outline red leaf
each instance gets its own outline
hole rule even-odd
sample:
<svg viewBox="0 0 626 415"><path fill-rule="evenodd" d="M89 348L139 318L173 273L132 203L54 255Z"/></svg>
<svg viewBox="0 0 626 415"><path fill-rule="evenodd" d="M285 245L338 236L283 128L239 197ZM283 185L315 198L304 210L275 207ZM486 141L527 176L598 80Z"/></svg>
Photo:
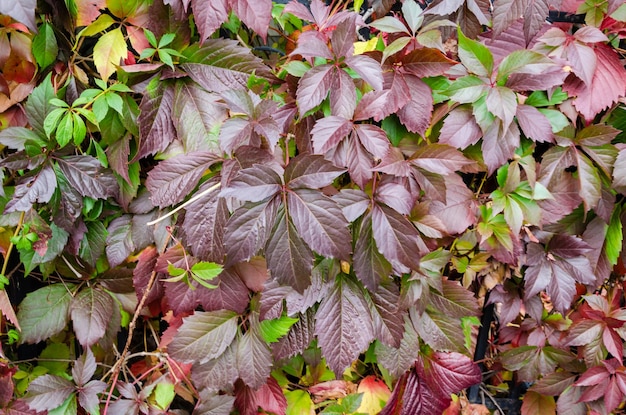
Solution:
<svg viewBox="0 0 626 415"><path fill-rule="evenodd" d="M354 71L375 90L381 90L383 87L383 75L381 66L377 61L365 55L354 55L346 57L345 61L346 65L350 67Z"/></svg>
<svg viewBox="0 0 626 415"><path fill-rule="evenodd" d="M330 103L331 113L334 115L350 119L353 115L356 107L357 97L354 82L350 76L345 71L341 70L336 72L336 76L333 79L330 91Z"/></svg>
<svg viewBox="0 0 626 415"><path fill-rule="evenodd" d="M518 127L515 123L511 123L507 126L497 118L484 133L482 147L484 161L488 168L490 175L498 168L507 162L513 156L515 149L520 145L520 135Z"/></svg>
<svg viewBox="0 0 626 415"><path fill-rule="evenodd" d="M240 170L235 179L231 180L228 186L222 190L221 196L232 196L242 201L259 202L269 198L281 191L282 179L275 170L267 166L258 164L252 167Z"/></svg>
<svg viewBox="0 0 626 415"><path fill-rule="evenodd" d="M420 78L442 75L457 62L447 58L440 50L429 48L423 48L414 50L396 60L395 64L399 66L399 70L402 74L409 75L413 75Z"/></svg>
<svg viewBox="0 0 626 415"><path fill-rule="evenodd" d="M414 269L418 269L420 253L422 246L420 246L421 239L418 232L409 220L395 211L383 205L375 205L372 210L372 221L373 235L377 246L380 251L385 257L389 261L396 267Z"/></svg>
<svg viewBox="0 0 626 415"><path fill-rule="evenodd" d="M332 65L324 64L312 68L306 72L300 80L296 95L300 115L302 116L312 109L319 105L327 96L329 91L332 86L335 75L336 68Z"/></svg>
<svg viewBox="0 0 626 415"><path fill-rule="evenodd" d="M587 122L591 122L596 115L614 103L621 97L625 96L626 86L626 71L621 64L617 55L609 46L602 44L596 44L594 50L597 57L597 65L590 84L586 85L583 81L571 78L563 85L563 90L571 96L575 96L574 105L579 112L583 115Z"/></svg>
<svg viewBox="0 0 626 415"><path fill-rule="evenodd" d="M426 415L441 415L444 409L449 406L451 399L449 396L443 396L433 392L425 382L417 374L414 369L402 376L395 386L391 396L386 405L380 413L380 415L411 415L415 414Z"/></svg>
<svg viewBox="0 0 626 415"><path fill-rule="evenodd" d="M546 116L534 107L522 104L517 106L516 117L520 127L525 136L536 142L554 142L554 139L551 125Z"/></svg>
<svg viewBox="0 0 626 415"><path fill-rule="evenodd" d="M521 415L532 415L540 413L548 415L549 414L556 414L556 404L554 398L551 396L545 396L533 391L528 391L524 396L521 411Z"/></svg>
<svg viewBox="0 0 626 415"><path fill-rule="evenodd" d="M191 0L191 6L193 10L195 23L196 23L200 37L200 41L202 42L215 32L228 18L228 0L213 0L209 1L199 0Z"/></svg>
<svg viewBox="0 0 626 415"><path fill-rule="evenodd" d="M313 147L316 154L323 154L335 147L352 131L353 125L351 121L342 117L330 115L330 116L319 119L311 131Z"/></svg>
<svg viewBox="0 0 626 415"><path fill-rule="evenodd" d="M452 110L446 118L440 133L439 142L443 144L447 144L459 149L463 149L478 142L482 135L482 131L477 123L470 107L468 106L461 106Z"/></svg>
<svg viewBox="0 0 626 415"><path fill-rule="evenodd" d="M481 382L482 376L481 371L477 364L465 355L454 352L431 352L429 353L421 354L416 365L418 376L424 379L433 391L441 396L449 396L473 385Z"/></svg>
<svg viewBox="0 0 626 415"><path fill-rule="evenodd" d="M423 136L430 125L430 120L433 108L432 92L429 86L424 83L419 77L411 75L405 75L404 79L408 86L411 98L409 102L400 109L397 114L400 120L406 127L409 131L418 133Z"/></svg>
<svg viewBox="0 0 626 415"><path fill-rule="evenodd" d="M284 413L287 407L287 401L279 384L273 377L269 377L266 383L256 391L255 391L257 403L262 409L269 413L279 414Z"/></svg>

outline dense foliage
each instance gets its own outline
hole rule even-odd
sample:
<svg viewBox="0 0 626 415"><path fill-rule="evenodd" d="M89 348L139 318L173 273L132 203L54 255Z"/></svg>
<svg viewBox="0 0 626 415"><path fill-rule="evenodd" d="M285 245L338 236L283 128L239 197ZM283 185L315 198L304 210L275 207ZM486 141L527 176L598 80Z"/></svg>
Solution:
<svg viewBox="0 0 626 415"><path fill-rule="evenodd" d="M605 414L622 410L626 393L623 223L626 216L626 74L622 41L626 36L626 7L621 0L436 0L428 5L409 0L278 2L258 0L22 0L0 2L0 208L0 249L4 259L0 275L0 414L116 414L189 413L200 414L425 414L486 413L523 395L522 414Z"/></svg>

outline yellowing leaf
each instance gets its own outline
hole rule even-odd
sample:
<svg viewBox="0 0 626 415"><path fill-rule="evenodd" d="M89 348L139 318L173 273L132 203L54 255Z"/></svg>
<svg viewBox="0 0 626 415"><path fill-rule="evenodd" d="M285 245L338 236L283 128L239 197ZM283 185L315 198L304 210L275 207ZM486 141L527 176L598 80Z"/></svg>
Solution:
<svg viewBox="0 0 626 415"><path fill-rule="evenodd" d="M99 39L95 46L93 55L96 68L103 80L107 81L110 76L114 73L121 60L127 56L127 46L120 28L118 28L108 32Z"/></svg>
<svg viewBox="0 0 626 415"><path fill-rule="evenodd" d="M379 413L385 405L391 394L390 390L384 382L374 376L371 375L364 378L360 383L357 390L358 393L363 393L362 397L361 404L356 412L361 413L365 413L371 415L375 415Z"/></svg>
<svg viewBox="0 0 626 415"><path fill-rule="evenodd" d="M366 41L355 42L354 45L354 54L357 55L376 50L376 46L378 42L378 37L372 37L370 40Z"/></svg>

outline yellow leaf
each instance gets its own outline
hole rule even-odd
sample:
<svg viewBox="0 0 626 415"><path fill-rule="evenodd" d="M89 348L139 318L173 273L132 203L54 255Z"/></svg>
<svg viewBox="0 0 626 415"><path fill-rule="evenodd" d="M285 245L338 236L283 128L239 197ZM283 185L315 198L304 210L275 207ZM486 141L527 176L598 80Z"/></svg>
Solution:
<svg viewBox="0 0 626 415"><path fill-rule="evenodd" d="M358 393L363 393L361 404L356 413L365 413L371 415L375 415L380 412L389 398L391 393L389 389L383 381L371 375L364 378L360 383L357 390Z"/></svg>
<svg viewBox="0 0 626 415"><path fill-rule="evenodd" d="M354 45L354 54L357 55L367 52L376 50L376 48L378 41L378 37L372 37L370 40L366 41L355 42Z"/></svg>
<svg viewBox="0 0 626 415"><path fill-rule="evenodd" d="M117 66L119 66L122 59L127 57L127 46L123 35L120 28L117 28L103 35L98 41L94 47L94 62L97 70L103 80L107 81L110 76L115 72Z"/></svg>

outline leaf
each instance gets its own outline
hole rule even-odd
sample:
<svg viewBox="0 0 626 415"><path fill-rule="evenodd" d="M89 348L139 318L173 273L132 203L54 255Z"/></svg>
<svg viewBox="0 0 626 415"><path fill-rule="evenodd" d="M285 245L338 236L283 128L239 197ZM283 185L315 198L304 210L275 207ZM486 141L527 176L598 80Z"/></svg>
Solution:
<svg viewBox="0 0 626 415"><path fill-rule="evenodd" d="M73 383L61 377L53 375L43 375L30 382L28 394L24 399L31 409L38 411L52 410L58 407L71 395L75 388Z"/></svg>
<svg viewBox="0 0 626 415"><path fill-rule="evenodd" d="M219 93L233 89L237 90L246 89L249 77L253 74L258 78L273 79L271 72L261 59L252 54L248 48L243 47L236 41L228 39L206 39L201 46L191 46L184 51L184 59L180 66L192 79L209 92L215 92ZM210 2L217 5L219 0ZM194 4L199 1L194 0Z"/></svg>
<svg viewBox="0 0 626 415"><path fill-rule="evenodd" d="M389 389L384 382L373 375L369 375L362 379L357 389L357 393L363 394L360 406L357 408L356 412L370 414L377 414L381 411L391 394Z"/></svg>
<svg viewBox="0 0 626 415"><path fill-rule="evenodd" d="M203 42L217 30L228 18L229 9L227 0L217 0L208 2L200 0L191 0L191 5L200 37L200 41Z"/></svg>
<svg viewBox="0 0 626 415"><path fill-rule="evenodd" d="M58 165L70 184L83 196L87 196L96 199L104 199L114 196L118 193L118 185L114 175L109 170L102 168L101 164L96 158L85 155L78 155L76 156L67 156L61 159L57 159Z"/></svg>
<svg viewBox="0 0 626 415"><path fill-rule="evenodd" d="M498 118L492 123L484 134L482 146L483 158L491 174L513 156L516 148L519 147L520 139L519 130L516 124L512 123L506 126Z"/></svg>
<svg viewBox="0 0 626 415"><path fill-rule="evenodd" d="M240 170L236 177L230 181L228 187L222 189L221 196L233 196L239 200L253 202L260 202L273 196L281 190L282 181L280 176L270 167L258 164L252 167Z"/></svg>
<svg viewBox="0 0 626 415"><path fill-rule="evenodd" d="M317 191L306 189L298 189L287 194L287 209L292 222L299 235L311 249L322 255L347 260L350 253L350 235L347 228L347 223L339 208L333 200Z"/></svg>
<svg viewBox="0 0 626 415"><path fill-rule="evenodd" d="M487 47L476 41L468 38L458 29L458 36L459 40L458 44L459 48L458 53L462 63L469 71L479 76L488 77L492 74L494 62L493 61L493 56Z"/></svg>
<svg viewBox="0 0 626 415"><path fill-rule="evenodd" d="M417 332L427 345L436 350L443 351L452 351L461 353L465 352L464 347L464 337L461 326L461 322L458 318L449 316L445 311L441 312L428 305L425 311L418 317L414 308L410 309L411 317L414 327Z"/></svg>
<svg viewBox="0 0 626 415"><path fill-rule="evenodd" d="M230 3L234 14L244 23L253 30L265 41L272 16L272 1L268 0L231 0Z"/></svg>
<svg viewBox="0 0 626 415"><path fill-rule="evenodd" d="M300 320L296 318L291 318L286 316L282 316L277 319L265 320L261 321L259 325L259 332L263 339L267 343L273 343L278 342L279 339L287 334L295 323Z"/></svg>
<svg viewBox="0 0 626 415"><path fill-rule="evenodd" d="M426 382L417 375L416 371L413 369L401 377L395 386L391 396L386 405L380 413L380 415L407 415L411 414L430 415L440 415L445 408L449 406L451 400L449 396L442 396L432 391Z"/></svg>
<svg viewBox="0 0 626 415"><path fill-rule="evenodd" d="M315 414L315 405L312 400L311 397L307 391L299 389L294 390L290 390L285 392L285 396L287 401L286 415L311 415Z"/></svg>
<svg viewBox="0 0 626 415"><path fill-rule="evenodd" d="M613 173L612 178L613 176L612 186L614 189L623 194L626 194L626 149L619 150L619 152L615 161Z"/></svg>
<svg viewBox="0 0 626 415"><path fill-rule="evenodd" d="M381 90L383 87L383 76L382 69L379 62L368 56L364 55L351 55L346 57L345 64L356 73L375 90Z"/></svg>
<svg viewBox="0 0 626 415"><path fill-rule="evenodd" d="M208 168L219 160L213 153L205 151L196 152L178 155L166 160L162 161L148 173L148 177L146 181L146 188L151 192L151 199L156 206L163 207L174 205L181 201L195 188L202 176Z"/></svg>
<svg viewBox="0 0 626 415"><path fill-rule="evenodd" d="M435 352L431 351L419 355L418 364L416 364L418 375L425 380L425 381L434 392L441 396L449 396L480 382L482 378L480 367L465 355L454 352Z"/></svg>
<svg viewBox="0 0 626 415"><path fill-rule="evenodd" d="M225 349L223 353L217 357L205 363L194 362L192 369L192 380L194 384L204 389L216 392L227 387L232 387L232 384L237 380L238 374L235 355L236 344L237 340L234 343Z"/></svg>
<svg viewBox="0 0 626 415"><path fill-rule="evenodd" d="M520 127L525 136L536 142L553 142L554 138L551 125L546 116L534 107L522 104L517 106L516 115L517 120Z"/></svg>
<svg viewBox="0 0 626 415"><path fill-rule="evenodd" d="M267 344L263 339L258 326L258 315L253 315L251 319L251 324L250 329L239 338L236 350L236 359L239 378L243 380L245 384L254 389L258 389L264 385L270 373L272 365L272 359L270 350Z"/></svg>
<svg viewBox="0 0 626 415"><path fill-rule="evenodd" d="M408 87L408 91L410 95L410 100L399 110L397 114L400 120L406 127L409 131L418 133L424 135L430 124L430 120L433 108L432 90L419 77L407 74L403 77Z"/></svg>
<svg viewBox="0 0 626 415"><path fill-rule="evenodd" d="M377 340L384 344L395 347L399 347L404 333L404 317L406 314L406 310L400 307L400 294L398 288L388 280L384 280L378 287L376 291L371 294L371 302L368 300L373 323L375 336Z"/></svg>
<svg viewBox="0 0 626 415"><path fill-rule="evenodd" d="M214 394L206 389L200 393L200 397L194 409L194 414L201 415L229 415L231 412L235 398L228 395L220 395Z"/></svg>
<svg viewBox="0 0 626 415"><path fill-rule="evenodd" d="M303 116L308 112L322 103L327 96L332 84L336 69L333 65L324 64L312 68L306 72L304 76L300 79L296 95L297 102L300 115Z"/></svg>
<svg viewBox="0 0 626 415"><path fill-rule="evenodd" d="M173 109L175 97L175 89L172 84L161 82L157 88L148 88L141 101L140 106L141 111L138 117L137 122L139 126L140 137L137 154L134 159L140 159L147 156L166 149L169 144L176 138L176 133L172 118Z"/></svg>
<svg viewBox="0 0 626 415"><path fill-rule="evenodd" d="M39 27L39 33L34 37L32 45L33 54L38 64L41 68L45 68L55 62L58 52L58 47L53 28L50 24L46 22Z"/></svg>
<svg viewBox="0 0 626 415"><path fill-rule="evenodd" d="M506 130L512 122L517 110L517 98L515 93L511 89L504 87L497 86L490 89L489 90L486 97L486 105L488 110L494 115L503 121L502 128Z"/></svg>
<svg viewBox="0 0 626 415"><path fill-rule="evenodd" d="M351 121L342 117L330 115L317 120L315 125L311 131L314 152L318 154L323 154L337 146L353 129L353 125Z"/></svg>
<svg viewBox="0 0 626 415"><path fill-rule="evenodd" d="M482 136L482 131L476 122L471 110L468 106L459 106L451 111L445 119L440 133L439 142L443 144L447 144L459 149L463 149L469 146L477 143Z"/></svg>
<svg viewBox="0 0 626 415"><path fill-rule="evenodd" d="M288 285L301 292L310 285L310 274L313 263L313 254L298 233L284 210L280 210L265 249L268 267L272 275L279 283Z"/></svg>
<svg viewBox="0 0 626 415"><path fill-rule="evenodd" d="M367 304L359 287L345 277L337 276L332 291L322 300L316 315L315 331L319 344L331 370L339 377L343 372L367 347L374 336L372 323Z"/></svg>
<svg viewBox="0 0 626 415"><path fill-rule="evenodd" d="M590 83L586 84L581 80L576 80L564 84L563 90L571 96L576 96L573 102L574 106L585 118L590 123L596 115L614 103L625 94L623 92L626 88L626 70L619 64L619 60L615 53L609 46L602 44L597 44L594 48L595 54L597 58L597 66Z"/></svg>
<svg viewBox="0 0 626 415"><path fill-rule="evenodd" d="M112 315L114 304L113 300L109 294L99 289L86 288L80 291L72 300L70 308L70 314L77 339L82 346L87 348L93 345L97 342L104 336L108 322Z"/></svg>
<svg viewBox="0 0 626 415"><path fill-rule="evenodd" d="M119 65L121 60L127 57L128 52L125 39L120 28L116 28L106 33L99 38L93 50L94 63L98 72L104 81L108 80L110 76L114 73Z"/></svg>
<svg viewBox="0 0 626 415"><path fill-rule="evenodd" d="M5 317L7 321L14 325L17 329L21 331L21 327L19 321L6 291L7 290L0 290L0 311L1 315ZM2 403L2 400L0 400L0 403ZM0 377L0 382L2 379Z"/></svg>
<svg viewBox="0 0 626 415"><path fill-rule="evenodd" d="M354 252L353 261L354 272L359 280L371 291L375 291L379 283L390 275L392 271L391 265L379 251L373 238L372 221L371 215L367 215L362 221Z"/></svg>
<svg viewBox="0 0 626 415"><path fill-rule="evenodd" d="M22 331L20 337L20 342L25 343L36 343L50 337L64 329L69 321L69 309L72 298L71 288L75 287L71 284L54 284L39 289L27 295L20 305L17 317L21 324Z"/></svg>
<svg viewBox="0 0 626 415"><path fill-rule="evenodd" d="M314 312L310 308L306 313L298 315L298 320L291 328L287 335L281 338L273 347L273 356L275 360L280 360L292 357L297 354L305 351L314 339Z"/></svg>
<svg viewBox="0 0 626 415"><path fill-rule="evenodd" d="M11 200L6 205L3 213L8 213L18 211L25 212L30 210L35 203L48 203L52 197L57 186L56 176L53 169L50 164L46 163L42 169L33 176L27 177L23 180L15 187L15 191Z"/></svg>
<svg viewBox="0 0 626 415"><path fill-rule="evenodd" d="M306 188L311 189L318 189L332 184L335 179L345 172L345 169L338 168L321 156L317 155L303 154L291 159L285 170L284 178L290 189Z"/></svg>
<svg viewBox="0 0 626 415"><path fill-rule="evenodd" d="M556 404L553 396L545 396L533 391L528 391L525 395L522 405L521 411L522 415L527 415L539 413L552 414L556 414Z"/></svg>
<svg viewBox="0 0 626 415"><path fill-rule="evenodd" d="M374 239L378 248L385 258L395 266L400 266L412 269L417 269L419 265L419 260L421 248L420 245L421 239L418 232L408 219L388 207L384 206L375 205L372 211L372 226Z"/></svg>
<svg viewBox="0 0 626 415"><path fill-rule="evenodd" d="M19 22L25 24L28 28L34 32L37 32L37 28L35 20L36 0L26 0L18 2L0 2L0 14L9 16Z"/></svg>
<svg viewBox="0 0 626 415"><path fill-rule="evenodd" d="M476 299L472 293L461 285L450 280L444 279L441 293L433 290L430 298L433 308L450 316L457 318L480 315Z"/></svg>
<svg viewBox="0 0 626 415"><path fill-rule="evenodd" d="M195 362L204 363L221 355L232 342L237 332L237 324L238 316L235 312L227 310L218 310L220 311L205 312L197 311L192 315L183 319L183 323L174 339L168 346L169 353L177 360L184 362Z"/></svg>

